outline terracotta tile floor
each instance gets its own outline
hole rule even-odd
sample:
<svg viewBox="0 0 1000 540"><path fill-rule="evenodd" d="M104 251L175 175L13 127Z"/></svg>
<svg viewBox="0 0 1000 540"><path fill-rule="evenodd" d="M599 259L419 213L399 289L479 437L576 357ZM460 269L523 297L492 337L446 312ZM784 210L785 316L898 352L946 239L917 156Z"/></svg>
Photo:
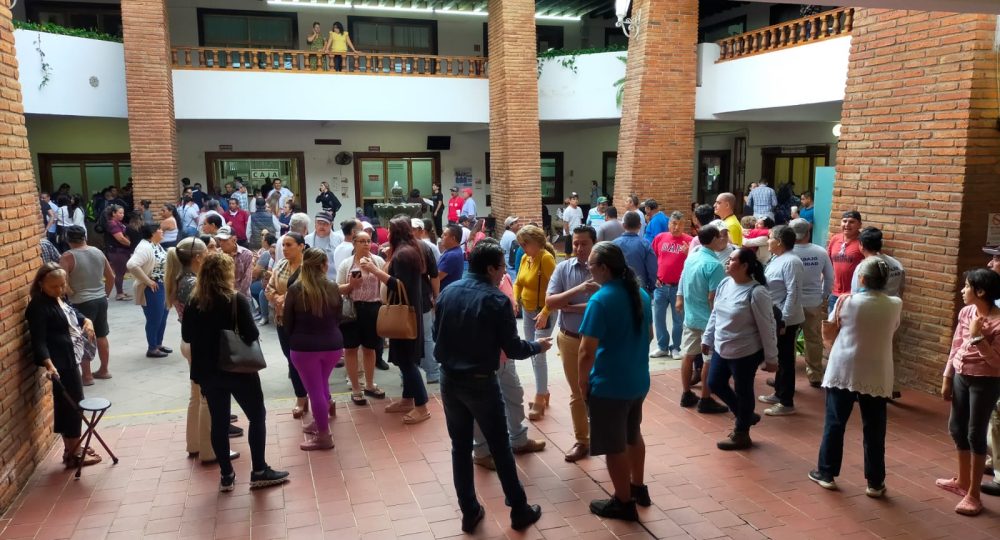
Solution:
<svg viewBox="0 0 1000 540"><path fill-rule="evenodd" d="M479 468L475 479L488 513L477 537L542 538L666 538L801 539L885 537L903 539L958 538L965 540L1000 537L1000 499L985 498L986 511L976 519L959 516L952 510L958 499L932 486L934 478L952 474L952 446L946 432L947 405L933 396L908 391L899 405L891 406L887 445L888 493L884 501L864 497L858 413L849 428L839 492L824 491L805 477L815 461L822 427L822 391L800 387L797 417L766 418L753 433L756 446L748 452L722 453L714 445L731 427L730 415L708 417L678 407L678 371L655 374L642 425L648 446L647 479L655 506L640 510L642 524L600 520L588 513L588 500L606 495L610 483L602 459L588 459L574 465L563 462L562 454L572 443L565 382L553 387L552 408L544 420L535 424L534 434L548 439L547 451L516 458L530 500L543 506L542 521L522 534L511 530L497 476ZM106 428L102 433L122 459L117 466L107 461L87 469L79 481L60 466L58 449L49 455L18 500L0 521L0 538L126 538L338 538L447 538L462 534L451 482L448 439L439 400L431 400L432 421L409 427L380 409L341 406L334 427L335 451L306 453L297 449L303 435L288 411L272 411L268 423L268 459L275 468L290 470L292 481L283 487L248 492L249 458L245 439L236 439L233 446L244 454L236 463L238 478L234 493L217 493L218 470L185 459L183 423Z"/></svg>

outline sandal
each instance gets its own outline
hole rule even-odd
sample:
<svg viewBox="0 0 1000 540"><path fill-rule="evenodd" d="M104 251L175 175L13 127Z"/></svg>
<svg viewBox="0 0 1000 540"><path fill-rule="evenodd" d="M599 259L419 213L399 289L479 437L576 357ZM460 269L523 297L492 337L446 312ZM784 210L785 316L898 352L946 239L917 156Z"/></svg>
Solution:
<svg viewBox="0 0 1000 540"><path fill-rule="evenodd" d="M366 396L381 400L386 398L385 392L379 387L376 386L372 388L365 388L362 393Z"/></svg>
<svg viewBox="0 0 1000 540"><path fill-rule="evenodd" d="M89 466L97 464L102 461L102 457L96 454L92 449L88 449L85 454L77 454L72 456L66 455L64 457L64 462L68 468L76 468L82 466Z"/></svg>
<svg viewBox="0 0 1000 540"><path fill-rule="evenodd" d="M307 400L302 406L297 405L293 408L292 413L294 419L299 419L303 417L309 410L309 405Z"/></svg>
<svg viewBox="0 0 1000 540"><path fill-rule="evenodd" d="M401 400L394 402L384 408L386 413L408 413L414 409L414 405Z"/></svg>
<svg viewBox="0 0 1000 540"><path fill-rule="evenodd" d="M353 393L352 391L351 399L354 404L359 406L363 406L367 405L367 400L364 396L365 394L361 392Z"/></svg>
<svg viewBox="0 0 1000 540"><path fill-rule="evenodd" d="M962 515L971 516L975 516L981 513L983 509L983 506L980 500L971 498L967 494L955 508L955 512Z"/></svg>
<svg viewBox="0 0 1000 540"><path fill-rule="evenodd" d="M426 412L422 414L418 412L414 409L408 413L403 416L403 423L409 425L417 424L428 420L431 416L430 412Z"/></svg>
<svg viewBox="0 0 1000 540"><path fill-rule="evenodd" d="M116 295L116 300L119 301L129 301L134 299L129 295L127 294L121 294L117 296Z"/></svg>
<svg viewBox="0 0 1000 540"><path fill-rule="evenodd" d="M949 479L938 479L934 482L936 486L944 490L959 496L964 497L968 494L965 489L961 488L956 478L951 478Z"/></svg>
<svg viewBox="0 0 1000 540"><path fill-rule="evenodd" d="M103 373L99 371L98 372L94 372L93 375L94 379L99 379L104 380L111 379L112 375L108 372Z"/></svg>

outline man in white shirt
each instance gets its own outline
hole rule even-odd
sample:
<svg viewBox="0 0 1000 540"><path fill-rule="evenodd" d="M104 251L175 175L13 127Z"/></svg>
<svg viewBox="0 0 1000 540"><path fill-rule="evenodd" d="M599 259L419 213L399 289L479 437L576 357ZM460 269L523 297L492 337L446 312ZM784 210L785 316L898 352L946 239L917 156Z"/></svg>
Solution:
<svg viewBox="0 0 1000 540"><path fill-rule="evenodd" d="M205 203L204 211L198 216L198 228L203 229L206 220L211 214L219 217L223 224L225 223L225 219L219 211L219 203L212 198Z"/></svg>
<svg viewBox="0 0 1000 540"><path fill-rule="evenodd" d="M583 223L583 216L582 209L578 208L579 198L577 193L573 192L570 197L568 206L562 211L562 218L564 222L564 230L563 230L565 246L564 251L568 258L572 253L572 237L573 231Z"/></svg>
<svg viewBox="0 0 1000 540"><path fill-rule="evenodd" d="M434 261L438 260L440 256L440 251L437 245L429 240L425 231L423 220L419 218L411 218L411 227L415 238L425 243L430 247L432 252L434 255Z"/></svg>
<svg viewBox="0 0 1000 540"><path fill-rule="evenodd" d="M833 289L834 273L832 262L825 248L810 242L811 226L805 219L797 218L788 223L796 235L796 243L792 251L802 261L803 267L800 302L803 308L805 319L801 327L805 342L805 353L806 373L810 386L820 387L824 375L823 358L823 347L821 330L822 322L827 316L827 299Z"/></svg>
<svg viewBox="0 0 1000 540"><path fill-rule="evenodd" d="M354 250L354 235L363 230L362 222L354 219L349 219L341 222L341 233L344 239L335 249L333 257L334 259L334 269L338 268L343 261L353 256Z"/></svg>
<svg viewBox="0 0 1000 540"><path fill-rule="evenodd" d="M500 245L504 252L506 269L512 281L516 278L512 264L511 251L513 245L517 243L516 237L517 233L521 226L519 222L519 218L515 216L510 216L505 219L504 224L505 229L500 241Z"/></svg>
<svg viewBox="0 0 1000 540"><path fill-rule="evenodd" d="M862 254L866 257L879 257L888 265L889 274L884 291L889 296L901 297L903 291L905 276L905 270L899 261L881 252L883 241L883 236L880 229L873 227L867 227L861 231L859 238ZM859 292L859 276L858 269L855 270L852 278L851 289L852 294Z"/></svg>
<svg viewBox="0 0 1000 540"><path fill-rule="evenodd" d="M272 186L274 190L278 191L279 195L278 206L279 209L284 208L285 202L290 198L295 197L292 191L282 186L282 180L275 178L272 183Z"/></svg>
<svg viewBox="0 0 1000 540"><path fill-rule="evenodd" d="M317 248L323 250L326 254L328 262L327 278L332 281L336 282L337 266L334 255L339 243L335 237L331 233L333 216L329 212L321 211L314 216L314 232L305 237L305 243L312 248Z"/></svg>

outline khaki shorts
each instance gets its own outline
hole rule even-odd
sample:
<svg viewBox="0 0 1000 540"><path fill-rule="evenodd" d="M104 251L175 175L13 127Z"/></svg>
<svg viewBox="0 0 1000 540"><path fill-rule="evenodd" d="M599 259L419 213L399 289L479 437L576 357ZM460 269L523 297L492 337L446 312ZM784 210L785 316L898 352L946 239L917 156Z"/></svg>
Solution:
<svg viewBox="0 0 1000 540"><path fill-rule="evenodd" d="M680 347L681 353L686 356L700 355L702 350L701 344L702 345L703 330L693 329L686 326L683 326L683 330Z"/></svg>

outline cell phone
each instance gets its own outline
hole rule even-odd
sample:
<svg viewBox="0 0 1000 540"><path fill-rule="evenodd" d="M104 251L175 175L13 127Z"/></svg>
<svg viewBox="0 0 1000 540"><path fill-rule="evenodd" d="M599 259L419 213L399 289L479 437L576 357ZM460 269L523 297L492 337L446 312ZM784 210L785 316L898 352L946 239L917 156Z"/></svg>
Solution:
<svg viewBox="0 0 1000 540"><path fill-rule="evenodd" d="M363 275L362 274L361 270L354 270L351 272L351 276L355 278L359 278Z"/></svg>

